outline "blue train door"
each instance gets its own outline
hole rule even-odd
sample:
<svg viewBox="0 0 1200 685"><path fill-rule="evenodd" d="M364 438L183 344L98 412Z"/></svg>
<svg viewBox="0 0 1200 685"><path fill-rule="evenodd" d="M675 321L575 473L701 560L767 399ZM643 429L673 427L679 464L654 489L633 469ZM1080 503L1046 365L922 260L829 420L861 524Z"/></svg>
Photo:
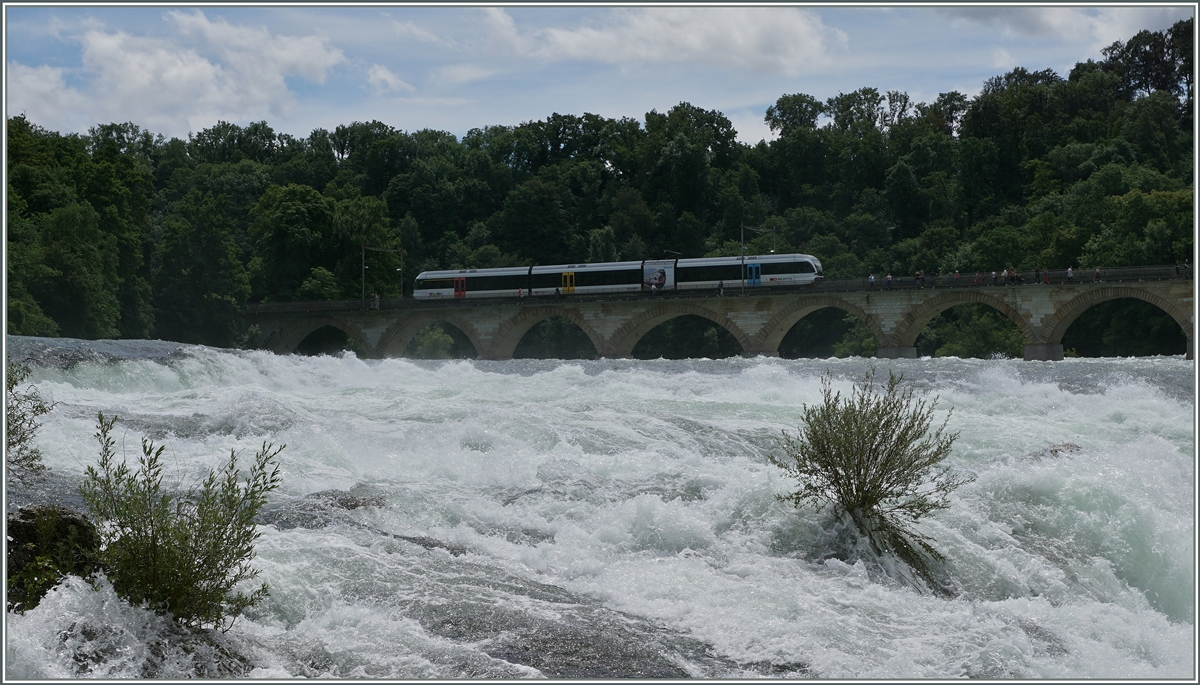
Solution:
<svg viewBox="0 0 1200 685"><path fill-rule="evenodd" d="M761 283L761 264L746 264L746 270L747 285L752 286L759 286Z"/></svg>

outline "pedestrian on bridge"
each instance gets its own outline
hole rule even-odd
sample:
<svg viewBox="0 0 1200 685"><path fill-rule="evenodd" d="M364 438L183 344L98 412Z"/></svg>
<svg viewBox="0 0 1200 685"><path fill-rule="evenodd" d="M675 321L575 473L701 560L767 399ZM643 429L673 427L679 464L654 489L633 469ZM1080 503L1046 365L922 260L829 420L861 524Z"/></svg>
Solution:
<svg viewBox="0 0 1200 685"><path fill-rule="evenodd" d="M1095 283L1099 283L1100 281L1100 271L1099 267L1095 267L1093 281Z"/></svg>
<svg viewBox="0 0 1200 685"><path fill-rule="evenodd" d="M959 287L960 283L960 271L956 270L953 277L954 279L954 285L955 287Z"/></svg>
<svg viewBox="0 0 1200 685"><path fill-rule="evenodd" d="M719 297L723 297L723 290L724 288L723 279L719 280L717 285L718 291L718 295Z"/></svg>
<svg viewBox="0 0 1200 685"><path fill-rule="evenodd" d="M892 278L892 273L888 272L885 278L885 290L891 290L893 277Z"/></svg>
<svg viewBox="0 0 1200 685"><path fill-rule="evenodd" d="M869 289L873 290L875 285L875 277L873 273L870 272L868 282ZM1178 266L1177 267L1177 276L1178 274ZM1178 265L1178 261L1177 264Z"/></svg>
<svg viewBox="0 0 1200 685"><path fill-rule="evenodd" d="M1067 270L1067 283L1073 283L1073 267L1069 266Z"/></svg>
<svg viewBox="0 0 1200 685"><path fill-rule="evenodd" d="M994 287L998 285L997 274L997 273L994 269L992 272L992 286Z"/></svg>
<svg viewBox="0 0 1200 685"><path fill-rule="evenodd" d="M1034 284L1041 284L1041 272L1040 267L1035 267Z"/></svg>

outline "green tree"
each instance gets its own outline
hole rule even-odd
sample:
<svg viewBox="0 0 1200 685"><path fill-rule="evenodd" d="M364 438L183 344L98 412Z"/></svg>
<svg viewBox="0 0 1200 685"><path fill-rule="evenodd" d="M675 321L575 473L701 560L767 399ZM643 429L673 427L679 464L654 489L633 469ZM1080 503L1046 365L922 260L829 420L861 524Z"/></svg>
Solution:
<svg viewBox="0 0 1200 685"><path fill-rule="evenodd" d="M42 268L25 286L43 310L57 325L61 334L67 337L90 339L119 338L120 304L118 297L118 275L119 255L116 238L102 231L99 225L100 217L88 203L75 203L41 215L36 219L41 240Z"/></svg>
<svg viewBox="0 0 1200 685"><path fill-rule="evenodd" d="M788 95L782 95L773 106L768 107L764 118L770 129L774 132L778 132L780 136L785 136L795 130L802 129L815 129L818 117L826 112L826 105L809 95L802 93Z"/></svg>
<svg viewBox="0 0 1200 685"><path fill-rule="evenodd" d="M194 190L177 205L176 212L166 223L161 251L161 266L158 273L156 307L156 332L166 339L231 348L242 337L245 327L242 310L250 295L250 280L239 258L228 216L220 210L221 200Z"/></svg>
<svg viewBox="0 0 1200 685"><path fill-rule="evenodd" d="M250 213L254 218L251 235L255 242L256 253L261 259L262 282L263 292L255 294L256 298L271 300L294 300L298 289L309 276L314 266L334 267L335 263L327 248L332 241L334 204L310 187L295 185L269 187Z"/></svg>

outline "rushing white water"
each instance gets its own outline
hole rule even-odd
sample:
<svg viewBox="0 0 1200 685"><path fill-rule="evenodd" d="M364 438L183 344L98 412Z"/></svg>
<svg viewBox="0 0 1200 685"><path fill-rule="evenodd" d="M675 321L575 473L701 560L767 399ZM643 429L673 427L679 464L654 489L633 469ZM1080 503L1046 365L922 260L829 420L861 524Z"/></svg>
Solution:
<svg viewBox="0 0 1200 685"><path fill-rule="evenodd" d="M105 583L66 582L26 615L7 614L6 675L12 679L201 675L223 658L249 677L570 677L651 676L875 678L892 677L1193 678L1195 515L1194 364L1181 358L1039 362L938 359L426 362L270 355L154 342L102 342L9 338L9 357L34 359L32 384L59 404L47 418L39 442L64 500L95 453L95 412L119 416L118 443L134 458L142 435L166 445L173 481L190 484L235 448L248 456L265 441L288 444L281 457L283 484L264 513L256 563L272 594L224 635L189 649L167 620L121 603ZM819 375L828 370L843 393L871 366L898 371L953 411L949 426L960 433L950 465L977 478L954 494L951 507L922 520L919 528L945 553L962 592L954 599L921 594L831 556L832 523L825 514L776 501L793 486L765 457L782 429L794 429L803 403L819 400ZM1063 442L1079 445L1078 451L1040 452Z"/></svg>

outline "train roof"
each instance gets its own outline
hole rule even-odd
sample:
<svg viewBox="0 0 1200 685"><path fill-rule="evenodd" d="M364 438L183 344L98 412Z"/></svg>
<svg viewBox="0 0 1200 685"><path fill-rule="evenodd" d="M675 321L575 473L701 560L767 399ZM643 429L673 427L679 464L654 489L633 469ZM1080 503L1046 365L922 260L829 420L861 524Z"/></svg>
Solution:
<svg viewBox="0 0 1200 685"><path fill-rule="evenodd" d="M793 253L785 254L746 255L744 259L748 263L773 263L816 260L812 255ZM738 256L730 257L714 257L683 259L678 260L678 266L710 266L734 264L740 264L743 258Z"/></svg>
<svg viewBox="0 0 1200 685"><path fill-rule="evenodd" d="M416 276L416 279L452 278L457 277L475 275L512 275L529 274L529 266L521 266L519 267L505 267L477 269L442 270L422 272Z"/></svg>
<svg viewBox="0 0 1200 685"><path fill-rule="evenodd" d="M536 274L541 273L549 273L560 272L566 270L573 270L582 269L599 271L602 270L623 270L640 269L642 265L642 261L625 261L621 262L587 263L560 265L534 266L531 272Z"/></svg>

